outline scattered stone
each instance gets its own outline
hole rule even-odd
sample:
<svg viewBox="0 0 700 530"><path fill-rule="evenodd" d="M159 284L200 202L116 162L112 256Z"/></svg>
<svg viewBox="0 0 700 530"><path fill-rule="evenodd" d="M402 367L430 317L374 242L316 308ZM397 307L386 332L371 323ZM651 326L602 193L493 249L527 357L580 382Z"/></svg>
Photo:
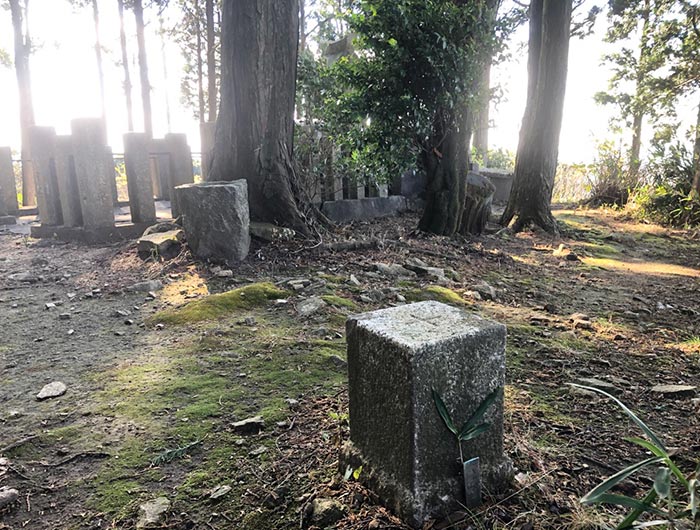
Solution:
<svg viewBox="0 0 700 530"><path fill-rule="evenodd" d="M497 295L496 289L484 281L472 286L471 290L476 292L480 295L482 299L489 300L495 300Z"/></svg>
<svg viewBox="0 0 700 530"><path fill-rule="evenodd" d="M134 320L130 319L126 319L124 322L125 325L130 326L134 324Z"/></svg>
<svg viewBox="0 0 700 530"><path fill-rule="evenodd" d="M573 252L569 252L565 257L566 260L569 261L580 261L580 259L577 254Z"/></svg>
<svg viewBox="0 0 700 530"><path fill-rule="evenodd" d="M153 225L149 227L143 232L142 237L148 236L152 234L167 232L177 230L181 228L180 226L173 222L161 222Z"/></svg>
<svg viewBox="0 0 700 530"><path fill-rule="evenodd" d="M256 318L252 316L248 316L250 317L246 317L244 323L248 326L255 326L256 324Z"/></svg>
<svg viewBox="0 0 700 530"><path fill-rule="evenodd" d="M395 296L397 301L401 303L405 303L407 301L405 297L399 293L396 293Z"/></svg>
<svg viewBox="0 0 700 530"><path fill-rule="evenodd" d="M11 488L4 486L0 488L0 510L10 505L15 502L19 499L19 491L13 488Z"/></svg>
<svg viewBox="0 0 700 530"><path fill-rule="evenodd" d="M259 456L263 454L268 451L267 447L263 446L258 446L258 447L250 451L249 454L251 456Z"/></svg>
<svg viewBox="0 0 700 530"><path fill-rule="evenodd" d="M127 288L128 291L137 292L146 292L150 294L155 291L163 290L163 283L159 280L146 280L148 281L139 282L132 285Z"/></svg>
<svg viewBox="0 0 700 530"><path fill-rule="evenodd" d="M389 277L415 277L416 273L412 271L407 269L401 265L397 264L393 264L375 263L373 266L379 273Z"/></svg>
<svg viewBox="0 0 700 530"><path fill-rule="evenodd" d="M137 250L140 255L147 257L161 257L166 258L175 257L179 250L181 243L184 239L184 233L182 229L176 229L174 230L154 233L142 236L137 242Z"/></svg>
<svg viewBox="0 0 700 530"><path fill-rule="evenodd" d="M613 395L619 395L622 391L615 386L611 383L594 378L579 378L577 381L578 384L595 388L606 392Z"/></svg>
<svg viewBox="0 0 700 530"><path fill-rule="evenodd" d="M56 308L57 307L55 303L51 302L45 304L45 309L48 310L52 310Z"/></svg>
<svg viewBox="0 0 700 530"><path fill-rule="evenodd" d="M71 314L69 313L60 313L59 316L59 320L68 320L71 318Z"/></svg>
<svg viewBox="0 0 700 530"><path fill-rule="evenodd" d="M69 329L67 333L67 335L71 336L72 335L76 332L75 331L74 329Z"/></svg>
<svg viewBox="0 0 700 530"><path fill-rule="evenodd" d="M256 238L267 242L286 241L290 241L295 237L296 233L293 229L277 226L271 223L255 222L250 222L250 234Z"/></svg>
<svg viewBox="0 0 700 530"><path fill-rule="evenodd" d="M594 329L593 325L590 321L586 320L579 319L575 319L574 321L573 319L573 325L574 329L588 330L592 330Z"/></svg>
<svg viewBox="0 0 700 530"><path fill-rule="evenodd" d="M225 485L220 485L210 491L209 496L209 500L215 500L221 498L226 495L232 490L231 486Z"/></svg>
<svg viewBox="0 0 700 530"><path fill-rule="evenodd" d="M233 431L242 434L256 434L260 432L264 427L264 419L260 416L257 416L249 418L233 423L232 425Z"/></svg>
<svg viewBox="0 0 700 530"><path fill-rule="evenodd" d="M228 269L220 269L215 273L216 277L221 278L232 278L234 275L233 271Z"/></svg>
<svg viewBox="0 0 700 530"><path fill-rule="evenodd" d="M373 301L371 298L365 295L360 295L359 298L363 303L372 303Z"/></svg>
<svg viewBox="0 0 700 530"><path fill-rule="evenodd" d="M307 505L304 515L304 528L308 528L313 525L320 528L324 528L332 526L346 515L348 510L341 502L335 499L327 498L315 498L311 504Z"/></svg>
<svg viewBox="0 0 700 530"><path fill-rule="evenodd" d="M297 305L296 309L299 314L304 317L309 316L319 311L328 305L322 298L318 297L312 297L307 299L300 301Z"/></svg>
<svg viewBox="0 0 700 530"><path fill-rule="evenodd" d="M9 280L22 282L29 283L35 283L41 280L38 276L30 272L25 272L21 273L10 274L8 277Z"/></svg>
<svg viewBox="0 0 700 530"><path fill-rule="evenodd" d="M651 390L651 392L662 395L665 397L673 399L678 399L693 398L696 393L697 387L688 385L662 384L654 386Z"/></svg>
<svg viewBox="0 0 700 530"><path fill-rule="evenodd" d="M131 315L131 312L127 310L120 310L122 309L114 311L114 316L117 317L127 317Z"/></svg>
<svg viewBox="0 0 700 530"><path fill-rule="evenodd" d="M346 368L347 366L347 361L337 355L332 355L328 357L328 361L334 366L337 368Z"/></svg>
<svg viewBox="0 0 700 530"><path fill-rule="evenodd" d="M288 405L290 409L294 410L298 408L299 406L299 401L295 399L291 398L286 398L285 401Z"/></svg>
<svg viewBox="0 0 700 530"><path fill-rule="evenodd" d="M360 286L362 284L354 274L351 274L348 282L356 286Z"/></svg>
<svg viewBox="0 0 700 530"><path fill-rule="evenodd" d="M470 298L473 300L477 301L481 301L482 297L480 293L476 291L472 290L468 290L470 291L466 291L463 293L463 297Z"/></svg>
<svg viewBox="0 0 700 530"><path fill-rule="evenodd" d="M170 501L165 497L158 497L152 501L142 504L139 508L139 518L136 524L136 529L146 528L153 525L157 525L162 521L163 517L170 507Z"/></svg>
<svg viewBox="0 0 700 530"><path fill-rule="evenodd" d="M36 399L41 401L46 399L58 397L62 395L67 391L67 387L63 382L55 381L44 386L37 395Z"/></svg>

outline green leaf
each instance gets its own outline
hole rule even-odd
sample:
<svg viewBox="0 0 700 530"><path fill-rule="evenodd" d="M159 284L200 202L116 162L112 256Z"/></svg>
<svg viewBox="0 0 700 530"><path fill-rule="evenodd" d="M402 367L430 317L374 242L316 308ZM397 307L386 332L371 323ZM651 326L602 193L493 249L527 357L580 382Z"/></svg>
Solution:
<svg viewBox="0 0 700 530"><path fill-rule="evenodd" d="M447 427L453 434L457 435L457 430L445 405L442 399L435 389L432 389L432 395L437 409L443 421Z"/></svg>
<svg viewBox="0 0 700 530"><path fill-rule="evenodd" d="M396 47L398 43L396 39L395 38L391 38L387 41L390 46L395 47Z"/></svg>
<svg viewBox="0 0 700 530"><path fill-rule="evenodd" d="M656 473L654 483L654 489L660 498L665 499L670 495L671 485L670 481L671 475L671 471L666 467L659 467Z"/></svg>
<svg viewBox="0 0 700 530"><path fill-rule="evenodd" d="M462 435L462 434L470 430L479 422L480 422L486 412L498 397L502 387L498 387L485 398L471 417L462 427L459 434L460 440Z"/></svg>
<svg viewBox="0 0 700 530"><path fill-rule="evenodd" d="M684 487L688 488L688 481L681 471L671 459L670 455L663 449L646 440L634 437L629 438L625 438L625 440L636 444L646 449L656 456L664 458L666 464Z"/></svg>
<svg viewBox="0 0 700 530"><path fill-rule="evenodd" d="M599 499L609 490L637 471L649 465L650 465L662 462L664 459L660 457L653 457L648 459L638 462L616 473L601 483L582 498L580 502L584 504L589 504L601 502L606 502Z"/></svg>
<svg viewBox="0 0 700 530"><path fill-rule="evenodd" d="M568 384L572 386L601 394L609 398L615 402L635 424L639 426L640 428L649 438L655 445L665 451L666 450L664 445L661 441L646 424L625 405L619 400L610 394L597 388L580 385L572 383Z"/></svg>
<svg viewBox="0 0 700 530"><path fill-rule="evenodd" d="M483 423L467 431L463 431L459 433L459 441L467 441L477 437L478 436L489 429L491 425L490 423Z"/></svg>
<svg viewBox="0 0 700 530"><path fill-rule="evenodd" d="M363 468L363 467L361 464L352 474L352 475L355 480L359 480L359 478L362 472Z"/></svg>
<svg viewBox="0 0 700 530"><path fill-rule="evenodd" d="M642 512L648 512L664 517L665 513L652 505L640 500L622 495L608 494L603 494L597 502L600 503L611 504L633 508Z"/></svg>

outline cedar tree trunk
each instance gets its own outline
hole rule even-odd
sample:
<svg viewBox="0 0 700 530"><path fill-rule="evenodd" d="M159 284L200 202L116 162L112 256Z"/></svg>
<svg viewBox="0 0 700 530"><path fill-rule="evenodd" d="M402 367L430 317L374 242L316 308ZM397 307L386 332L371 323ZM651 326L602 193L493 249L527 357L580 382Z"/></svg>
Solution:
<svg viewBox="0 0 700 530"><path fill-rule="evenodd" d="M26 17L19 0L9 0L14 36L14 53L16 77L18 85L21 140L22 180L22 205L27 206L34 205L36 201L36 189L31 160L29 140L29 129L35 122L31 86L29 59L31 51L31 41L27 24L25 29ZM24 4L25 12L28 8L28 0Z"/></svg>
<svg viewBox="0 0 700 530"><path fill-rule="evenodd" d="M572 0L533 0L530 5L530 24L528 62L528 88L526 108L521 127L513 185L507 206L501 220L502 225L507 225L516 217L513 229L517 231L533 223L552 233L558 233L558 227L551 213L551 199L557 163L559 138L562 120L566 83Z"/></svg>
<svg viewBox="0 0 700 530"><path fill-rule="evenodd" d="M104 137L107 138L106 129L106 113L105 90L104 72L103 68L102 53L102 48L100 40L100 25L99 12L97 0L92 0L93 17L95 36L95 51L99 82L102 124L104 131Z"/></svg>
<svg viewBox="0 0 700 530"><path fill-rule="evenodd" d="M120 33L120 42L122 62L124 73L124 82L123 87L125 94L128 125L128 131L133 132L134 128L133 119L132 87L129 66L129 61L124 23L124 0L117 0L118 6Z"/></svg>
<svg viewBox="0 0 700 530"><path fill-rule="evenodd" d="M488 144L489 122L490 90L490 74L492 61L490 59L483 67L480 85L479 103L475 118L474 137L473 144L476 152L480 155L484 167L488 167Z"/></svg>
<svg viewBox="0 0 700 530"><path fill-rule="evenodd" d="M286 225L307 235L308 229L298 205L302 203L298 196L292 161L296 71L299 22L297 0L224 0L222 14L221 104L217 124L212 167L207 180L247 179L251 219Z"/></svg>
<svg viewBox="0 0 700 530"><path fill-rule="evenodd" d="M216 55L216 47L214 19L214 0L205 0L206 32L206 44L207 56L206 60L207 66L207 80L208 116L207 121L212 122L216 121L217 109Z"/></svg>
<svg viewBox="0 0 700 530"><path fill-rule="evenodd" d="M690 193L690 196L697 199L700 198L700 104L699 106L696 121L695 136L693 154L693 172L694 172L692 185Z"/></svg>
<svg viewBox="0 0 700 530"><path fill-rule="evenodd" d="M153 135L152 118L152 112L150 94L151 89L149 79L145 38L145 30L143 12L142 0L133 0L133 8L136 25L137 41L142 103L143 109L144 131L151 139Z"/></svg>

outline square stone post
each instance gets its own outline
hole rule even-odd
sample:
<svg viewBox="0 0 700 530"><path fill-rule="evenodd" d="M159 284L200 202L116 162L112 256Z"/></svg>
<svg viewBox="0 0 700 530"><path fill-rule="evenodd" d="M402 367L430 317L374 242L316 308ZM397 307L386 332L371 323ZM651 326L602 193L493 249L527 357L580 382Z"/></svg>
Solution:
<svg viewBox="0 0 700 530"><path fill-rule="evenodd" d="M74 159L77 182L84 227L89 230L114 226L114 204L110 179L114 180L107 170L105 147L102 137L102 125L100 119L75 119L71 123Z"/></svg>
<svg viewBox="0 0 700 530"><path fill-rule="evenodd" d="M152 139L150 146L150 153L152 161L152 178L155 195L158 200L170 200L170 188L171 184L170 169L170 156L167 150L167 146L164 139Z"/></svg>
<svg viewBox="0 0 700 530"><path fill-rule="evenodd" d="M56 137L56 153L55 160L56 174L61 205L64 226L71 227L77 227L82 225L82 216L73 151L72 137L69 135L60 135Z"/></svg>
<svg viewBox="0 0 700 530"><path fill-rule="evenodd" d="M438 412L432 394L432 388L442 397L458 429L468 420L488 395L505 384L506 327L463 310L437 302L428 301L351 316L347 322L350 421L350 441L344 449L344 461L354 466L363 465L362 478L379 494L383 501L408 523L419 529L427 518L446 516L465 502L463 473L456 437L448 430ZM465 460L479 457L482 481L490 491L500 490L513 470L509 460L503 456L503 392L483 417L491 427L475 439L462 444Z"/></svg>
<svg viewBox="0 0 700 530"><path fill-rule="evenodd" d="M156 213L150 171L149 139L146 133L126 133L124 137L124 155L132 223L154 223L156 219Z"/></svg>
<svg viewBox="0 0 700 530"><path fill-rule="evenodd" d="M13 214L18 211L17 195L14 171L12 160L12 155L10 147L0 147L0 215L8 215Z"/></svg>
<svg viewBox="0 0 700 530"><path fill-rule="evenodd" d="M178 203L178 197L172 192L175 187L194 182L194 177L193 166L190 147L187 143L187 139L185 134L168 133L165 137L165 142L170 159L170 186L171 214L174 219L180 216L180 211Z"/></svg>
<svg viewBox="0 0 700 530"><path fill-rule="evenodd" d="M36 184L37 203L41 225L55 226L63 224L61 206L55 165L56 136L54 128L33 126L29 130L29 140L31 147L33 172Z"/></svg>
<svg viewBox="0 0 700 530"><path fill-rule="evenodd" d="M116 181L116 172L113 152L110 146L105 146L104 162L105 164L105 171L108 176L114 206L117 206L118 202L118 189Z"/></svg>
<svg viewBox="0 0 700 530"><path fill-rule="evenodd" d="M389 195L388 189L388 185L383 183L381 184L376 184L379 197L384 198L388 197Z"/></svg>

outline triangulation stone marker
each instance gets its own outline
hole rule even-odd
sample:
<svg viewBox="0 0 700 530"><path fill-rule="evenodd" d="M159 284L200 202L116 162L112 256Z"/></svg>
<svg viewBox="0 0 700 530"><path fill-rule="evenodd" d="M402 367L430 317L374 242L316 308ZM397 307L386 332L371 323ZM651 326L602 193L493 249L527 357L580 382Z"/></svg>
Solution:
<svg viewBox="0 0 700 530"><path fill-rule="evenodd" d="M387 505L412 526L421 527L427 518L444 516L457 510L465 501L463 475L456 438L448 430L436 409L432 394L433 387L443 399L458 428L467 420L490 393L505 384L505 356L506 328L501 324L481 318L462 309L431 301L380 310L352 316L347 321L348 357L351 441L344 447L343 462L355 468L364 466L359 479L367 482ZM502 392L483 419L491 423L490 429L473 440L462 444L465 460L478 457L482 483L490 492L503 488L513 471L510 462L503 454L503 396Z"/></svg>

